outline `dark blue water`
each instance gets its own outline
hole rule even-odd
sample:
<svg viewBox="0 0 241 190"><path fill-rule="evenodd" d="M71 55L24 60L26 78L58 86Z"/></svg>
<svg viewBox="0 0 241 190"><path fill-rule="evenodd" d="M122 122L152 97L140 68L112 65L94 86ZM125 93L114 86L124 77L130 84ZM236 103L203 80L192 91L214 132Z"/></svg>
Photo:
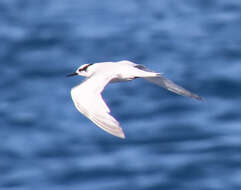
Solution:
<svg viewBox="0 0 241 190"><path fill-rule="evenodd" d="M215 0L179 1L165 0L159 1L67 0L34 0L1 0L0 5L0 119L0 189L29 190L58 189L75 190L104 190L108 189L123 190L129 189L152 190L181 190L234 190L241 189L241 23L241 2L236 0ZM80 64L107 61L116 61L127 59L163 73L169 78L204 97L207 100L203 103L173 94L142 80L108 86L104 92L104 96L114 115L120 122L126 134L125 140L111 136L95 126L74 108L70 95L70 88L80 82L80 78L66 79L65 75L75 70Z"/></svg>

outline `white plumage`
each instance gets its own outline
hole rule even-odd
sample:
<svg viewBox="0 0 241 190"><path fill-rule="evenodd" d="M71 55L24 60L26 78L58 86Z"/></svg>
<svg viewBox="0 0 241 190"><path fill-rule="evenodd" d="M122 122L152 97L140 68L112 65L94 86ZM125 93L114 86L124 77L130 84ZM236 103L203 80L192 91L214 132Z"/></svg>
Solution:
<svg viewBox="0 0 241 190"><path fill-rule="evenodd" d="M104 101L101 94L105 87L109 83L116 82L129 81L138 78L143 78L149 81L167 89L178 94L201 100L201 97L177 85L173 82L165 78L159 73L154 72L142 66L129 61L121 61L117 62L107 62L91 64L85 64L79 67L76 72L69 75L68 76L80 75L81 76L87 77L85 81L71 89L71 94L74 104L80 113L81 113L91 120L95 124L107 132L111 134L121 138L125 138L124 133L118 121L114 117L110 115L110 110Z"/></svg>

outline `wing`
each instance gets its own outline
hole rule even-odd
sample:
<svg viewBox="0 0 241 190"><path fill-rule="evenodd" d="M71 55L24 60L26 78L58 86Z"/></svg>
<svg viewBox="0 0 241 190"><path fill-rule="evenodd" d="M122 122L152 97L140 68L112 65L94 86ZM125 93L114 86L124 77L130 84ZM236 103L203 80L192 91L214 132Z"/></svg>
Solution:
<svg viewBox="0 0 241 190"><path fill-rule="evenodd" d="M168 90L180 95L189 97L199 100L203 100L200 96L187 90L184 88L176 84L170 80L160 75L156 77L148 77L143 79L145 79L150 82L151 82Z"/></svg>
<svg viewBox="0 0 241 190"><path fill-rule="evenodd" d="M199 100L203 100L200 96L191 92L180 86L176 84L170 80L164 77L160 74L158 76L154 77L145 77L143 78L150 82L155 84L168 90L180 95L190 97ZM135 67L141 70L147 71L150 72L154 72L150 70L149 69L142 65L135 65Z"/></svg>
<svg viewBox="0 0 241 190"><path fill-rule="evenodd" d="M125 138L124 132L120 126L119 122L113 117L110 114L110 110L104 101L101 95L101 91L102 91L104 87L103 86L93 87L94 86L90 87L89 86L92 82L92 78L88 79L83 83L78 86L73 88L71 91L71 95L75 106L78 110L80 112L88 118L94 123L101 128L107 132L113 135L121 138ZM95 79L95 85L96 83L100 84L101 81ZM109 83L107 81L105 85ZM86 85L84 83L90 83Z"/></svg>

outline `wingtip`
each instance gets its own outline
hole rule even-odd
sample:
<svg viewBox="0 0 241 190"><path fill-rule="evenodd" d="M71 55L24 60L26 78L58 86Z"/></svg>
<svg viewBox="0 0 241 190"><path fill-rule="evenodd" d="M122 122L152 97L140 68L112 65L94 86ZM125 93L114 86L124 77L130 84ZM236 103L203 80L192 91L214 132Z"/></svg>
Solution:
<svg viewBox="0 0 241 190"><path fill-rule="evenodd" d="M193 96L193 98L199 101L200 101L204 102L205 100L205 99L198 95L194 95L196 96Z"/></svg>
<svg viewBox="0 0 241 190"><path fill-rule="evenodd" d="M119 136L121 139L125 139L126 138L124 133L123 133Z"/></svg>
<svg viewBox="0 0 241 190"><path fill-rule="evenodd" d="M206 102L206 99L202 97L199 96L198 100L204 102Z"/></svg>
<svg viewBox="0 0 241 190"><path fill-rule="evenodd" d="M116 134L112 133L111 134L122 139L125 139L126 138L124 132L122 131L119 133L114 133Z"/></svg>

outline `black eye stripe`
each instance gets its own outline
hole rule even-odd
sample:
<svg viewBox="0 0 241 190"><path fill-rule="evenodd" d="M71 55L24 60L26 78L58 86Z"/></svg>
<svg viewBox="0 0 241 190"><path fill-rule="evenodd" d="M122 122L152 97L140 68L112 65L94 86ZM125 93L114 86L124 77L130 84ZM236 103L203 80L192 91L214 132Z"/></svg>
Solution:
<svg viewBox="0 0 241 190"><path fill-rule="evenodd" d="M86 71L89 66L93 64L89 64L84 67L80 69L79 68L79 72L84 71Z"/></svg>

